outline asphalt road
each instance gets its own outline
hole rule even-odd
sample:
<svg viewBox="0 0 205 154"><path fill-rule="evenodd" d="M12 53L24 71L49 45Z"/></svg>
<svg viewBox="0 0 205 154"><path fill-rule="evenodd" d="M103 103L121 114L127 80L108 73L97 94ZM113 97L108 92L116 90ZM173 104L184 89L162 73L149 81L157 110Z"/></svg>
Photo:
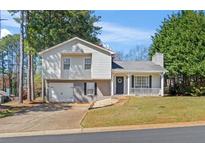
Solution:
<svg viewBox="0 0 205 154"><path fill-rule="evenodd" d="M176 128L154 129L145 130L125 131L112 132L92 133L75 134L65 135L56 135L38 136L22 137L4 138L0 138L0 142L9 143L63 143L115 143L130 143L128 142L135 143L202 143L200 142L205 143L205 126L197 126L193 127Z"/></svg>

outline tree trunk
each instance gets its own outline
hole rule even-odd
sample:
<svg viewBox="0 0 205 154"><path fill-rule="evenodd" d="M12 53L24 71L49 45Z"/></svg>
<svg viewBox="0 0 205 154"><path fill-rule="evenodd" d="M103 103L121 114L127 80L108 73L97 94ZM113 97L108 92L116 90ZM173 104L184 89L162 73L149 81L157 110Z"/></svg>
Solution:
<svg viewBox="0 0 205 154"><path fill-rule="evenodd" d="M33 57L31 54L31 100L34 100L35 98L35 91L34 78L34 68Z"/></svg>
<svg viewBox="0 0 205 154"><path fill-rule="evenodd" d="M27 99L30 103L31 99L31 61L32 57L30 53L28 55L28 62L27 77Z"/></svg>
<svg viewBox="0 0 205 154"><path fill-rule="evenodd" d="M23 10L19 13L21 14L21 18L20 31L20 63L19 78L19 103L23 103L23 72L24 72L23 68L24 62L23 63L24 55L24 12Z"/></svg>
<svg viewBox="0 0 205 154"><path fill-rule="evenodd" d="M19 94L19 88L18 90L19 84L19 78L20 74L19 76L20 71L19 73L20 67L19 62L19 58L18 56L17 65L16 63L17 68L15 69L17 69L16 76L16 96L20 95Z"/></svg>
<svg viewBox="0 0 205 154"><path fill-rule="evenodd" d="M7 81L8 87L5 87L9 89L9 93L8 91L9 97L11 95L12 83L12 75L13 74L9 73L7 75Z"/></svg>
<svg viewBox="0 0 205 154"><path fill-rule="evenodd" d="M5 84L4 71L4 52L2 50L2 59L1 63L2 71L2 89L4 92L5 88Z"/></svg>

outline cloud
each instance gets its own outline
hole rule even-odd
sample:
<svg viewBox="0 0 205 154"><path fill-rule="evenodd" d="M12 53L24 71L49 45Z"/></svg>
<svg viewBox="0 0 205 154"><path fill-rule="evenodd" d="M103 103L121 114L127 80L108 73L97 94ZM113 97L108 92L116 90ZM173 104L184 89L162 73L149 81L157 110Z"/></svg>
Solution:
<svg viewBox="0 0 205 154"><path fill-rule="evenodd" d="M154 33L153 31L147 30L143 30L138 28L134 28L117 24L109 22L100 22L95 24L98 26L101 26L102 28L102 34L99 36L102 41L108 43L123 43L127 44L132 43L133 45L134 41L136 43L149 42L151 39L151 35L155 34Z"/></svg>
<svg viewBox="0 0 205 154"><path fill-rule="evenodd" d="M12 35L12 34L9 30L5 29L1 29L1 38L5 37L7 35Z"/></svg>

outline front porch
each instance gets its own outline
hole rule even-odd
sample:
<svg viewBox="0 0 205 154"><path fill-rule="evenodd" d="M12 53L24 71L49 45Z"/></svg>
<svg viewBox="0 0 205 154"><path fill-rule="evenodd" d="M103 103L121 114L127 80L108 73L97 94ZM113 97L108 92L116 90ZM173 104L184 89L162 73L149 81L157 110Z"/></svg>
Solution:
<svg viewBox="0 0 205 154"><path fill-rule="evenodd" d="M144 73L137 72L133 73L114 73L112 74L111 87L111 95L127 95L146 96L164 96L164 74L159 72L150 72Z"/></svg>

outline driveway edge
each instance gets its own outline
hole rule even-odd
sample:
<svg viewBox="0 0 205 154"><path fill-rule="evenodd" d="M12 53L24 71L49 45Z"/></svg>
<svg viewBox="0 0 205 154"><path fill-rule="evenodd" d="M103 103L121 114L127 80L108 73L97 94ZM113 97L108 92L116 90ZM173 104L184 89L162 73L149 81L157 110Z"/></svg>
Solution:
<svg viewBox="0 0 205 154"><path fill-rule="evenodd" d="M90 133L105 132L122 131L141 130L153 129L168 128L186 127L199 126L205 126L205 121L198 121L194 122L187 122L173 123L155 124L136 125L118 126L108 127L104 127L86 128L69 129L59 130L54 130L38 131L26 132L8 133L0 133L0 138L12 137L31 136L51 135L56 135L73 134Z"/></svg>

